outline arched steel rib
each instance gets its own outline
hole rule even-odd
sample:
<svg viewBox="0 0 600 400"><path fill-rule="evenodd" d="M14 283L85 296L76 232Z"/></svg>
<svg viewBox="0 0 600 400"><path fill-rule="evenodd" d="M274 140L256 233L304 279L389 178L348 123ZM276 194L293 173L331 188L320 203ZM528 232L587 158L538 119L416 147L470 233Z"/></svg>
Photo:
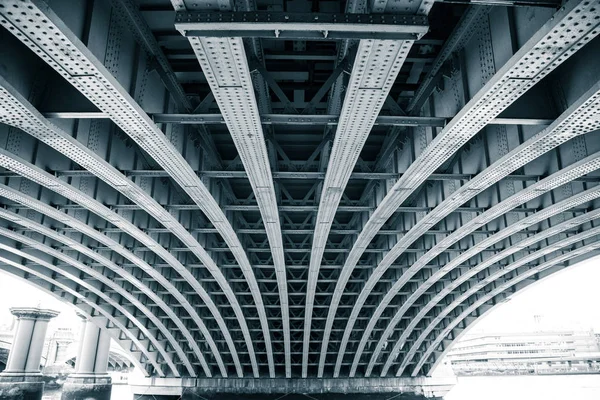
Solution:
<svg viewBox="0 0 600 400"><path fill-rule="evenodd" d="M200 259L217 281L232 305L243 332L245 339L250 335L240 307L230 287L222 273L206 252L187 230L167 211L147 193L124 176L110 164L84 146L75 139L46 120L13 88L0 76L0 121L21 129L60 152L88 170L137 204L189 247L195 255L207 255L209 264ZM230 349L239 377L244 374L231 336L218 309L208 294L191 273L170 253L155 241L136 227L101 204L58 180L50 181L45 180L39 181L40 174L35 173L27 177L55 191L61 190L60 194L73 199L133 236L167 262L188 282L207 305L217 321ZM127 252L121 245L117 247ZM104 241L108 239L100 234ZM188 312L194 309L190 306Z"/></svg>
<svg viewBox="0 0 600 400"><path fill-rule="evenodd" d="M143 304L121 287L97 271L63 253L26 236L0 227L0 237L8 238L24 244L55 259L63 261L71 266L97 280L117 293L135 307L152 322L165 337L180 358L180 361L190 374L196 375L191 363L176 340L160 320ZM135 316L135 312L131 312L117 302L113 302L117 309L129 318L157 349L175 376L180 376L176 365L166 348L146 326ZM28 259L46 267L52 266L58 272L72 279L77 276L62 268L54 265L30 254L0 243L0 250L12 253L20 257ZM111 298L100 290L96 292L101 292L106 299ZM87 285L92 288L91 283Z"/></svg>
<svg viewBox="0 0 600 400"><path fill-rule="evenodd" d="M600 152L559 171L510 197L469 222L435 246L416 262L421 268L456 241L515 207L563 185L578 177L594 171L600 169ZM404 315L426 290L436 283L444 276L458 266L464 261L476 255L492 243L496 243L523 229L524 223L528 226L539 222L548 217L548 213L553 213L553 208L548 206L548 209L519 221L519 223L510 226L482 241L451 261L418 286L395 313L378 342L367 368L365 376L369 376L380 353L384 344ZM383 311L406 282L402 279L388 291L371 320L365 334L361 340L359 347L361 354L369 336ZM392 353L393 355L401 348L419 319L420 312L403 332ZM531 237L506 250L515 252L521 249L524 243L528 242ZM388 360L382 370L386 371L393 360ZM360 357L355 357L353 365L354 372ZM556 210L562 211L563 207L560 203ZM559 225L569 229L569 223ZM584 216L595 215L594 211ZM553 231L556 227L546 231Z"/></svg>
<svg viewBox="0 0 600 400"><path fill-rule="evenodd" d="M270 164L266 144L242 38L188 38L206 77L228 128L246 172L257 202L264 225L273 259L281 306L284 340L286 376L291 377L291 357L289 315L286 272L281 227ZM270 375L275 378L274 364L269 331L264 331ZM228 78L227 83L222 84L219 78L224 73Z"/></svg>
<svg viewBox="0 0 600 400"><path fill-rule="evenodd" d="M395 345L392 354L400 349L414 329L414 328L427 312L437 305L442 299L460 285L478 273L492 266L501 260L525 248L545 239L561 233L566 230L600 217L600 213L595 210L592 216L585 215L567 221L541 232L518 243L518 245L504 250L486 260L459 277L437 294L418 314L415 319L416 323L411 322L411 327L407 329L408 333L404 332L397 344L403 343L399 346ZM513 269L513 266L518 267L538 258L543 257L562 248L600 233L600 228L594 228L555 243L542 249L524 256L517 261L505 268L508 272ZM402 371L411 360L425 337L421 335L418 340L414 342L403 361L400 367ZM386 374L393 361L394 357L390 354L384 368Z"/></svg>
<svg viewBox="0 0 600 400"><path fill-rule="evenodd" d="M366 248L383 225L394 212L425 179L491 120L540 80L599 33L595 28L599 22L587 27L586 20L590 15L600 15L600 1L574 1L569 2L525 44L473 98L427 147L394 185L373 213L361 232L353 246L344 265L328 315L324 337L329 337L341 295L354 268ZM354 308L360 310L374 286L393 261L403 253L405 249L431 227L432 222L445 213L445 209L438 207L415 225L388 253L373 272L356 301ZM566 42L561 37L566 29L573 30L568 36L573 39ZM337 361L333 376L338 377L341 363ZM548 43L554 43L562 49L556 52L553 47L548 48ZM554 51L550 56L539 54ZM354 324L355 320L349 319L348 324Z"/></svg>
<svg viewBox="0 0 600 400"><path fill-rule="evenodd" d="M51 10L39 0L28 0L22 1L8 0L3 3L18 10L14 15L4 15L0 23L64 77L127 134L166 171L199 207L215 227L229 247L240 266L251 292L260 318L262 329L265 333L265 342L270 337L262 298L250 263L240 241L230 223L214 198L187 162L162 132L120 84ZM152 201L152 215L168 228L192 251L211 273L227 297L241 327L249 353L255 377L259 375L253 343L241 308L221 270L198 242L172 215ZM36 24L45 30L51 30L54 35L30 35L30 31L24 27L31 23ZM152 198L142 191L137 196L144 194L144 203ZM126 185L123 181L111 182L114 186ZM131 192L129 198L137 202L140 198L131 198ZM268 353L273 351L267 346Z"/></svg>
<svg viewBox="0 0 600 400"><path fill-rule="evenodd" d="M457 208L519 168L527 164L543 154L578 136L600 128L600 121L597 117L600 104L600 81L582 96L551 125L501 158L456 191L423 219L430 226L440 221ZM364 332L352 365L350 376L353 376L365 345L374 327L382 313L401 288L407 283L409 279L450 246L477 229L512 209L558 186L600 168L600 160L596 154L561 171L523 190L493 207L476 218L471 220L438 243L404 272L380 302ZM368 375L384 343L403 314L429 286L422 286L403 303L397 319L392 319L374 351L367 371ZM343 337L338 356L338 363L342 361L348 339L352 330L354 321L361 309L359 309L353 311ZM434 274L438 279L451 270L443 268ZM430 284L435 280L429 279Z"/></svg>
<svg viewBox="0 0 600 400"><path fill-rule="evenodd" d="M106 294L99 290L89 283L66 271L56 266L37 257L2 244L0 244L0 248L4 251L10 252L20 257L25 258L55 272L63 275L69 279L84 287L97 295L126 317L128 320L132 321L157 350L163 358L175 376L179 376L179 373L169 354L165 350L163 346L145 326L130 312L124 307L112 299ZM0 261L11 261L0 256ZM136 345L140 346L144 346L142 342L137 341ZM2 236L5 236L5 229L3 229Z"/></svg>
<svg viewBox="0 0 600 400"><path fill-rule="evenodd" d="M590 245L583 246L575 250L554 258L550 261L546 262L507 282L479 299L473 304L467 308L447 326L429 346L427 351L424 352L411 375L415 376L419 371L429 356L441 342L457 324L480 306L498 294L530 276L540 272L557 264L585 254L600 248L600 244L597 242ZM483 282L476 285L468 292L458 297L447 309L454 309L471 295L483 288L487 283ZM441 320L446 309L440 315L433 320L424 332L430 333ZM502 269L499 273L506 273ZM399 373L404 372L399 370Z"/></svg>
<svg viewBox="0 0 600 400"><path fill-rule="evenodd" d="M144 261L116 241L101 233L75 218L5 185L0 185L0 195L18 203L22 204L71 227L105 245L113 251L119 254L141 269L169 291L182 305L186 309L205 337L221 369L225 369L217 347L212 336L197 313L195 309L183 295L166 278ZM13 170L39 184L45 186L74 201L86 204L91 211L127 232L137 233L128 227L132 224L118 215L67 184L34 166L23 163L19 164L17 158L6 159L4 152L0 152L0 163L11 166ZM201 297L216 318L221 315L208 294L196 280L196 285ZM231 337L222 319L218 318L217 322L221 328L225 338L232 342ZM170 262L173 257L169 252L169 257L165 259L170 265L174 265ZM163 248L156 243L155 247L149 247L154 249ZM80 245L75 249L80 250L85 246ZM139 235L133 235L136 239ZM180 268L185 268L180 264Z"/></svg>
<svg viewBox="0 0 600 400"><path fill-rule="evenodd" d="M19 277L21 279L26 279L18 274L12 269L32 275L47 282L51 285L59 288L68 293L75 298L83 302L101 314L121 332L139 349L139 353L149 360L153 367L157 372L159 376L164 377L165 375L161 367L137 338L136 335L129 331L125 325L109 312L105 310L99 305L88 299L83 295L56 279L49 277L34 269L19 264L0 256L0 271ZM59 297L53 292L37 284L26 280L31 284L64 302L64 298ZM146 375L148 374L141 361L135 357L131 357L136 366ZM115 335L111 333L112 338L122 346L124 345L120 335ZM92 317L89 313L83 310L79 307L73 304L73 308L77 308L78 312L82 312L87 317ZM107 330L110 332L115 328Z"/></svg>
<svg viewBox="0 0 600 400"><path fill-rule="evenodd" d="M413 41L369 40L361 40L358 45L356 57L344 99L338 124L320 196L311 251L307 289L303 341L302 377L307 377L308 361L313 308L320 267L324 251L335 214L355 164L394 82L412 46ZM329 342L327 327L321 345L318 372L318 378L323 376L325 359ZM406 7L418 15L427 15L433 3L426 1L418 1ZM386 11L386 1L373 3L372 13L382 13ZM333 307L337 307L337 298L345 286L336 285L332 302ZM360 7L358 3L348 7Z"/></svg>
<svg viewBox="0 0 600 400"><path fill-rule="evenodd" d="M209 367L196 341L178 316L173 311L155 292L145 285L133 275L122 268L107 258L84 246L80 243L70 238L36 222L29 220L18 214L6 210L0 209L0 218L6 219L66 245L84 255L100 263L124 278L130 283L138 288L152 301L161 308L166 315L174 322L178 329L187 340L190 347L201 364L205 373L209 378L212 375ZM178 356L183 359L184 364L188 370L191 368L182 351L177 341L161 321L154 321L151 314L149 318L170 341L174 343L173 348L178 349ZM131 304L136 303L130 299ZM192 374L196 373L192 369ZM124 297L128 297L120 293Z"/></svg>
<svg viewBox="0 0 600 400"><path fill-rule="evenodd" d="M308 353L314 300L321 261L331 226L338 206L357 159L390 90L414 41L396 41L362 40L359 44L355 64L352 71L332 149L322 190L316 219L310 260L305 309L302 376L307 377ZM369 72L375 69L384 70L384 78L370 76ZM321 345L327 349L327 339Z"/></svg>
<svg viewBox="0 0 600 400"><path fill-rule="evenodd" d="M291 350L288 297L286 271L281 226L270 163L258 107L242 37L219 38L215 37L209 38L189 37L189 42L204 73L227 126L245 170L257 202L267 236L273 259L281 307L286 377L291 378ZM270 377L275 378L275 372L270 333L268 329L262 331L265 339ZM185 5L180 2L171 1L176 11L185 11ZM208 2L198 2L206 8L217 8L216 4ZM265 315L259 313L259 317L264 319L263 328L268 326ZM220 11L231 8L224 5L218 7Z"/></svg>

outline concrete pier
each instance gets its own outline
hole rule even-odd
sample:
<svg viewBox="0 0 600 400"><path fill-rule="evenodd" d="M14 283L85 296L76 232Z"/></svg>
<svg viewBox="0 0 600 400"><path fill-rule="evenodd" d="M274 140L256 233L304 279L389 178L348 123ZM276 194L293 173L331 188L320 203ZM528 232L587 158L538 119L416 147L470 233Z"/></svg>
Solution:
<svg viewBox="0 0 600 400"><path fill-rule="evenodd" d="M17 325L14 340L9 355L6 368L0 375L0 400L40 400L43 394L44 384L40 368L42 352L49 320L58 315L57 311L35 308L10 308L11 313L17 317Z"/></svg>
<svg viewBox="0 0 600 400"><path fill-rule="evenodd" d="M88 320L84 320L81 332L81 336L78 353L75 366L75 372L68 377L63 387L62 400L109 400L111 396L112 386L111 379L107 372L110 343L110 337L106 331L100 328L92 321Z"/></svg>

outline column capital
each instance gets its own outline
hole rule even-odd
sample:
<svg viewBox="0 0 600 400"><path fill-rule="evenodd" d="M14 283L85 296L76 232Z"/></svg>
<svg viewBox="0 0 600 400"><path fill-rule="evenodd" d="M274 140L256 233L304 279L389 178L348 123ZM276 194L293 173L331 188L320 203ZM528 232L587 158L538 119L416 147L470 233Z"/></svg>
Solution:
<svg viewBox="0 0 600 400"><path fill-rule="evenodd" d="M15 316L20 319L48 320L53 318L60 314L60 312L54 310L46 309L42 309L34 307L14 307L10 308L10 312Z"/></svg>

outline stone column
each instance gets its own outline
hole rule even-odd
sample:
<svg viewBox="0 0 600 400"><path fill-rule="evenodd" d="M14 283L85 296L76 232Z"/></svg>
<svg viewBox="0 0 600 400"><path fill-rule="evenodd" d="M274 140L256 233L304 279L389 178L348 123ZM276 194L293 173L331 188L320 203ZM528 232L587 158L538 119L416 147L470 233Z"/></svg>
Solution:
<svg viewBox="0 0 600 400"><path fill-rule="evenodd" d="M76 359L75 372L68 377L64 385L61 400L109 400L111 396L112 385L111 378L107 372L110 343L110 337L106 330L100 328L92 321L84 321L81 334L78 354Z"/></svg>
<svg viewBox="0 0 600 400"><path fill-rule="evenodd" d="M58 315L57 311L35 308L10 308L11 313L17 317L17 325L6 368L0 375L0 400L41 400L44 386L42 374L40 370L41 357L45 341L45 337L49 320Z"/></svg>

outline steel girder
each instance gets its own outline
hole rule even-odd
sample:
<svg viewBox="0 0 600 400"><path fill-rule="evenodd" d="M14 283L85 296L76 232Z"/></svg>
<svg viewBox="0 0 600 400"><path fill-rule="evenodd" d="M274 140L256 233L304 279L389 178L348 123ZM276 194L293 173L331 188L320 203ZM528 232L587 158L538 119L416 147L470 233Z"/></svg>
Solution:
<svg viewBox="0 0 600 400"><path fill-rule="evenodd" d="M295 114L267 114L261 113L261 124L266 126L289 125L299 126L306 125L319 125L334 126L339 124L339 115L319 114L311 115L303 114L299 116ZM222 114L161 114L149 114L155 123L160 123L190 125L219 125L226 124ZM446 125L448 118L444 117L400 116L378 115L373 126L412 127L419 126L442 127ZM101 112L44 112L44 117L51 119L109 119L109 115ZM494 118L487 124L496 125L549 125L553 120L538 118L516 118Z"/></svg>
<svg viewBox="0 0 600 400"><path fill-rule="evenodd" d="M395 41L369 40L361 40L358 45L353 68L345 95L335 136L329 157L326 175L321 189L318 212L315 223L315 230L313 235L307 289L303 347L302 376L307 378L307 371L314 296L318 279L318 273L329 232L345 188L363 147L413 43L413 40ZM318 376L322 378L329 337L326 328L321 347ZM424 1L413 5L407 4L406 8L421 16L427 16L431 3ZM376 14L385 12L386 4L382 3L373 7ZM336 308L336 298L344 286L335 289L332 307Z"/></svg>
<svg viewBox="0 0 600 400"><path fill-rule="evenodd" d="M217 229L230 248L245 275L259 313L264 313L260 293L246 254L234 230L216 201L182 156L119 83L49 8L39 0L25 2L7 1L4 6L19 10L17 14L25 13L28 19L22 19L13 14L3 14L2 25L29 47L99 108L104 112L166 171L198 206ZM135 190L134 185L124 178L114 178L115 169L111 166L109 170L102 172L112 175L111 179L103 178L114 187L123 191L125 195L135 201L143 198L142 203L152 205L145 209L190 247L219 283L238 317L238 322L242 327L252 362L254 374L259 375L253 350L254 346L245 322L239 303L217 265L195 238L171 215L142 190ZM52 39L31 35L26 27L30 20L55 33ZM24 111L29 118L36 114L30 108L24 107ZM264 331L268 333L266 317L261 321ZM47 123L40 114L35 116L42 124ZM17 120L9 120L8 124L20 124ZM238 375L243 375L242 371L238 369Z"/></svg>
<svg viewBox="0 0 600 400"><path fill-rule="evenodd" d="M440 210L445 209L432 223L442 218L457 205L463 204L507 175L554 148L576 137L600 128L600 120L598 111L600 92L600 83L597 83L550 126L497 161L452 194L450 198L438 206ZM592 172L600 167L600 160L595 154L533 185L498 204L476 218L466 223L431 249L404 273L381 301L373 316L372 322L362 335L364 344L370 335L370 330L391 300L410 277L414 276L421 268L449 247L478 228L488 223L513 208L524 204L532 199L568 182L573 178ZM436 279L441 277L451 270L446 267L437 272L429 285L424 283L404 304L395 321L400 319L404 313L412 304ZM369 375L381 347L391 333L395 325L392 323L381 338L372 356L366 373ZM363 344L355 355L355 364L362 354ZM352 376L355 371L355 366L351 371ZM427 216L435 214L435 210Z"/></svg>
<svg viewBox="0 0 600 400"><path fill-rule="evenodd" d="M19 128L67 155L138 204L172 232L176 229L182 232L186 230L177 222L178 227L171 223L175 219L144 191L117 171L114 167L83 146L69 135L47 121L0 77L0 101L5 104L0 113L0 121ZM170 265L190 284L209 308L220 325L224 337L228 338L227 327L222 321L222 317L214 302L188 269L164 248L129 222L99 203L38 169L25 166L17 161L11 162L10 156L3 155L7 166L19 169L20 175L29 172L29 178L52 190L60 191L68 197L78 201L88 209L127 232L149 248ZM119 244L103 236L99 241L141 266L146 271L152 272L152 268ZM230 339L229 344L238 372L238 376L242 374L241 366L237 360L236 349ZM90 237L96 233L90 227L77 221L80 225ZM224 293L228 293L225 279L220 271L215 278L219 281L219 275L225 283L221 283ZM206 253L198 243L194 255ZM193 315L197 315L190 304L185 306ZM197 243L190 233L186 232L182 234ZM54 208L46 206L49 212L59 212ZM229 298L236 299L229 287ZM165 279L158 276L154 274L164 285ZM244 330L245 322L242 318L240 324ZM67 217L59 216L59 222ZM238 303L238 319L241 311ZM200 318L196 316L195 321L200 322ZM23 205L30 206L26 201Z"/></svg>
<svg viewBox="0 0 600 400"><path fill-rule="evenodd" d="M0 257L0 271L27 281L41 290L64 302L64 296L69 295L73 298L69 303L86 317L91 318L100 315L107 320L107 330L111 336L123 349L131 354L131 360L147 377L150 373L144 364L148 363L160 376L165 376L160 365L148 350L131 330L118 316L114 316L111 310L106 310L104 306L98 304L78 291L78 287L87 287L86 283L80 280L69 280L65 281L55 276L55 270L43 268L39 270L25 266L4 257ZM101 293L92 287L89 290L100 298ZM46 287L36 280L46 282L51 287ZM61 296L53 291L57 288L62 291ZM67 283L75 283L77 287L73 288ZM130 343L123 339L122 335L128 338ZM135 351L130 347L135 346ZM32 275L36 279L31 279ZM85 308L84 305L90 308Z"/></svg>
<svg viewBox="0 0 600 400"><path fill-rule="evenodd" d="M552 20L544 25L490 80L443 130L410 166L403 177L396 182L371 216L353 246L339 280L339 297L354 266L362 254L364 249L395 210L399 206L418 188L428 175L432 173L493 118L571 55L597 35L597 21L588 25L585 15L589 7L593 16L600 11L593 3L573 1L557 12ZM406 249L426 231L451 212L452 208L458 206L485 188L485 180L462 188L448 200L423 218L389 251L370 276L356 302L353 315L357 314L374 286L393 261L399 257ZM332 325L336 312L336 295L334 295L330 312ZM567 29L575 31L566 42L559 37ZM346 347L341 345L337 364L340 365ZM348 322L348 331L353 328L352 316ZM339 365L334 372L334 376L339 376ZM494 182L494 176L488 176L487 180ZM578 29L579 24L585 24L584 28ZM549 43L562 43L550 46ZM538 57L544 52L544 58Z"/></svg>
<svg viewBox="0 0 600 400"><path fill-rule="evenodd" d="M193 350L195 355L200 362L204 371L207 376L211 375L210 370L195 339L179 317L166 302L151 289L132 274L118 266L117 264L78 242L54 231L48 228L43 225L30 220L18 214L3 210L0 210L0 217L14 223L25 227L48 238L52 239L67 246L71 250L75 250L79 253L86 256L119 275L128 282L131 283L153 302L160 307L167 316L174 322L178 329L186 339L189 345ZM219 353L209 333L207 336L207 342L211 343L212 350L223 375L227 375L226 371ZM171 337L172 345L175 348L179 347L176 341L168 330L163 334L167 337ZM153 314L148 314L149 319L159 326L159 322L153 319ZM174 291L174 287L168 283L165 289ZM202 323L201 328L204 332L208 332ZM33 249L39 250L34 244ZM132 305L137 303L131 301ZM89 263L85 265L89 268Z"/></svg>
<svg viewBox="0 0 600 400"><path fill-rule="evenodd" d="M486 302L509 288L526 279L556 265L578 257L593 254L600 248L600 243L596 242L583 246L553 258L549 261L540 264L536 267L530 269L514 278L502 283L498 279L499 285L488 293L476 299L457 316L453 317L452 321L448 323L427 347L414 368L411 375L415 376L419 371L430 355L450 332L470 314ZM465 292L459 296L434 319L432 321L423 333L430 333L444 316L471 296L479 291L491 282L488 278ZM500 270L495 276L491 276L493 282L500 276L510 271L505 270ZM421 341L427 335L421 334ZM402 374L403 370L398 370L398 374Z"/></svg>
<svg viewBox="0 0 600 400"><path fill-rule="evenodd" d="M432 298L429 304L420 311L411 322L408 335L402 334L402 342L413 332L416 325L428 311L437 305L439 301L460 285L487 268L491 267L502 259L508 257L522 249L553 236L563 233L563 231L579 224L590 222L598 218L600 214L594 211L587 215L571 219L565 222L543 231L539 234L519 242L519 248L509 248L488 259L476 267L470 270L466 274L462 275ZM525 256L510 264L504 270L508 272L514 268L517 268L535 259L544 257L553 252L559 251L562 247L567 247L577 242L596 236L598 232L598 228L592 228L576 235L573 235L564 240L554 242L549 246ZM397 373L401 374L412 359L423 340L427 335L425 329L408 351L399 368ZM382 374L391 366L391 362L386 362ZM391 352L397 351L402 346L396 346ZM387 359L392 359L393 355Z"/></svg>
<svg viewBox="0 0 600 400"><path fill-rule="evenodd" d="M281 303L286 365L286 376L291 378L291 368L288 302L285 261L277 200L266 143L259 115L259 110L242 37L234 37L230 36L221 38L217 35L201 38L188 36L189 42L193 49L205 75L231 135L252 187L264 224L274 263ZM259 310L267 352L270 376L275 378L271 340L271 336L265 311L257 296L255 301ZM188 27L181 24L180 13L176 20L176 28L186 35ZM185 10L185 6L173 1L176 10ZM254 374L258 378L258 370Z"/></svg>
<svg viewBox="0 0 600 400"><path fill-rule="evenodd" d="M440 271L446 268L451 269L456 268L462 263L478 254L482 249L495 244L519 232L524 228L537 224L558 213L578 205L587 203L600 197L600 189L596 187L580 193L568 199L546 208L538 213L523 219L517 224L501 231L480 242L477 246L463 253L444 266ZM600 214L595 210L579 216L575 217L545 230L535 235L517 242L511 247L485 259L475 266L471 267L454 282L463 282L463 276L466 280L480 271L497 263L503 258L520 251L535 242L537 238L543 238L564 232L568 229L572 229L582 224L596 219ZM415 317L414 322L411 320L407 329L401 336L390 353L389 357L383 369L389 368L403 346L416 325L425 314L434 307L448 294L447 289L455 287L453 283L443 288L439 293L427 300L427 304L423 305ZM545 184L557 178L560 180L561 176L555 174L552 180L544 182ZM588 159L587 162L582 164L577 163L576 168L586 164L591 165ZM507 267L511 266L510 262Z"/></svg>
<svg viewBox="0 0 600 400"><path fill-rule="evenodd" d="M295 13L255 11L250 15L246 12L191 12L181 11L176 14L175 25L186 37L209 37L213 38L232 37L249 37L287 39L366 39L389 40L417 40L428 31L427 17L422 16L414 16L406 15L398 16L392 15L375 17L371 14Z"/></svg>
<svg viewBox="0 0 600 400"><path fill-rule="evenodd" d="M65 254L39 242L4 228L0 228L0 236L28 245L49 256L67 263L72 266L77 274L86 274L117 293L135 307L139 309L160 331L167 339L179 357L179 360L190 374L196 375L188 358L173 336L152 311L134 297L103 274L70 257ZM105 301L109 301L112 306L133 322L163 358L175 376L181 376L172 356L167 352L165 344L161 343L148 327L137 318L133 313L117 302L113 300L100 289L96 291ZM79 276L61 268L54 267L54 264L47 262L40 258L36 257L7 245L0 243L0 249L37 263L62 274L72 281ZM83 279L79 282L85 282L88 289L92 287L91 279Z"/></svg>

